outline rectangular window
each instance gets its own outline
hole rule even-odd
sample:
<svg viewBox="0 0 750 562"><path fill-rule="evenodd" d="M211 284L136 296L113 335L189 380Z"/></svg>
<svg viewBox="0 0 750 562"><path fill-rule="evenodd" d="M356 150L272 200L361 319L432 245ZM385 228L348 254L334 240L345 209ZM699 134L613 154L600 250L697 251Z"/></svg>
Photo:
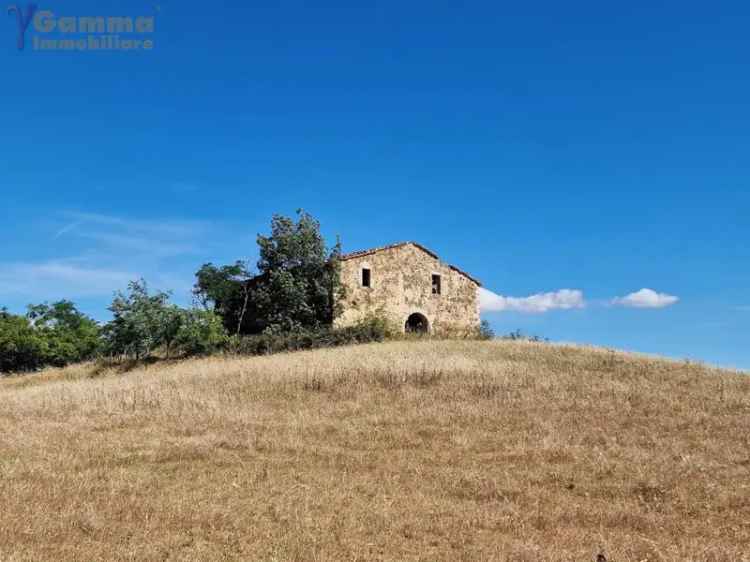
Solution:
<svg viewBox="0 0 750 562"><path fill-rule="evenodd" d="M441 276L439 275L433 274L432 277L432 294L435 295L440 295L441 293Z"/></svg>
<svg viewBox="0 0 750 562"><path fill-rule="evenodd" d="M367 268L363 268L362 271L362 286L367 288L371 287L371 270Z"/></svg>

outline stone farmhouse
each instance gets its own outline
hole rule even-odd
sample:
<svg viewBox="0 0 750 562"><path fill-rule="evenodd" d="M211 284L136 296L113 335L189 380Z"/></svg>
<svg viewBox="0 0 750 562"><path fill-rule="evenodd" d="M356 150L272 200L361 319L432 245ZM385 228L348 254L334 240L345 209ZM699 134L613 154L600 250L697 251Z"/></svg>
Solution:
<svg viewBox="0 0 750 562"><path fill-rule="evenodd" d="M377 314L385 317L408 332L419 332L437 334L454 334L467 333L478 329L480 324L478 293L481 283L473 277L456 267L442 262L434 252L415 242L405 242L347 254L341 257L341 280L346 290L341 315L336 322L337 327L351 325L368 315Z"/></svg>

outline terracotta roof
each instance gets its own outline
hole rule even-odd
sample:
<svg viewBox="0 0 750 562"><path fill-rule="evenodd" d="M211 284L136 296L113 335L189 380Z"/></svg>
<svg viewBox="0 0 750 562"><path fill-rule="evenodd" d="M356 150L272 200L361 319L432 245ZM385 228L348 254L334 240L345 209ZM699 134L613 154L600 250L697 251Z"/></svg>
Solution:
<svg viewBox="0 0 750 562"><path fill-rule="evenodd" d="M413 245L426 253L435 259L440 260L439 255L418 243L410 241L407 241L369 249L343 254L340 259L344 261L356 258L359 258L380 252L398 248L409 245ZM469 279L481 287L482 283L477 279L455 266L448 264L448 267L453 270Z"/></svg>

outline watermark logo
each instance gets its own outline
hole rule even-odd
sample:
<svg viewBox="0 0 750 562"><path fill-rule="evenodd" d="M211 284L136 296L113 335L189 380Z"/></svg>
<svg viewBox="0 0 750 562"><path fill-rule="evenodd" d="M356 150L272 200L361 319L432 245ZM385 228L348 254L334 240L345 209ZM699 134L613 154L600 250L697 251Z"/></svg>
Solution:
<svg viewBox="0 0 750 562"><path fill-rule="evenodd" d="M50 10L39 10L37 4L29 4L23 7L17 3L8 7L8 14L16 17L17 26L17 49L22 51L26 48L29 38L33 51L140 51L154 49L155 16L57 16Z"/></svg>
<svg viewBox="0 0 750 562"><path fill-rule="evenodd" d="M25 47L25 34L37 9L37 4L28 4L25 11L17 4L8 7L8 14L12 15L15 14L18 26L17 45L18 50L22 51Z"/></svg>

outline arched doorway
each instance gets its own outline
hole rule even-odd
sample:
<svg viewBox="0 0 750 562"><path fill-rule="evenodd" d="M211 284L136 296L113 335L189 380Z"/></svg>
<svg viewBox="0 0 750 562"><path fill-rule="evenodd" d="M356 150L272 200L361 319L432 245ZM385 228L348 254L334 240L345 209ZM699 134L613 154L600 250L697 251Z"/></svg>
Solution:
<svg viewBox="0 0 750 562"><path fill-rule="evenodd" d="M410 315L406 321L405 326L405 331L408 333L425 334L429 332L429 323L426 317L419 313L415 313Z"/></svg>

